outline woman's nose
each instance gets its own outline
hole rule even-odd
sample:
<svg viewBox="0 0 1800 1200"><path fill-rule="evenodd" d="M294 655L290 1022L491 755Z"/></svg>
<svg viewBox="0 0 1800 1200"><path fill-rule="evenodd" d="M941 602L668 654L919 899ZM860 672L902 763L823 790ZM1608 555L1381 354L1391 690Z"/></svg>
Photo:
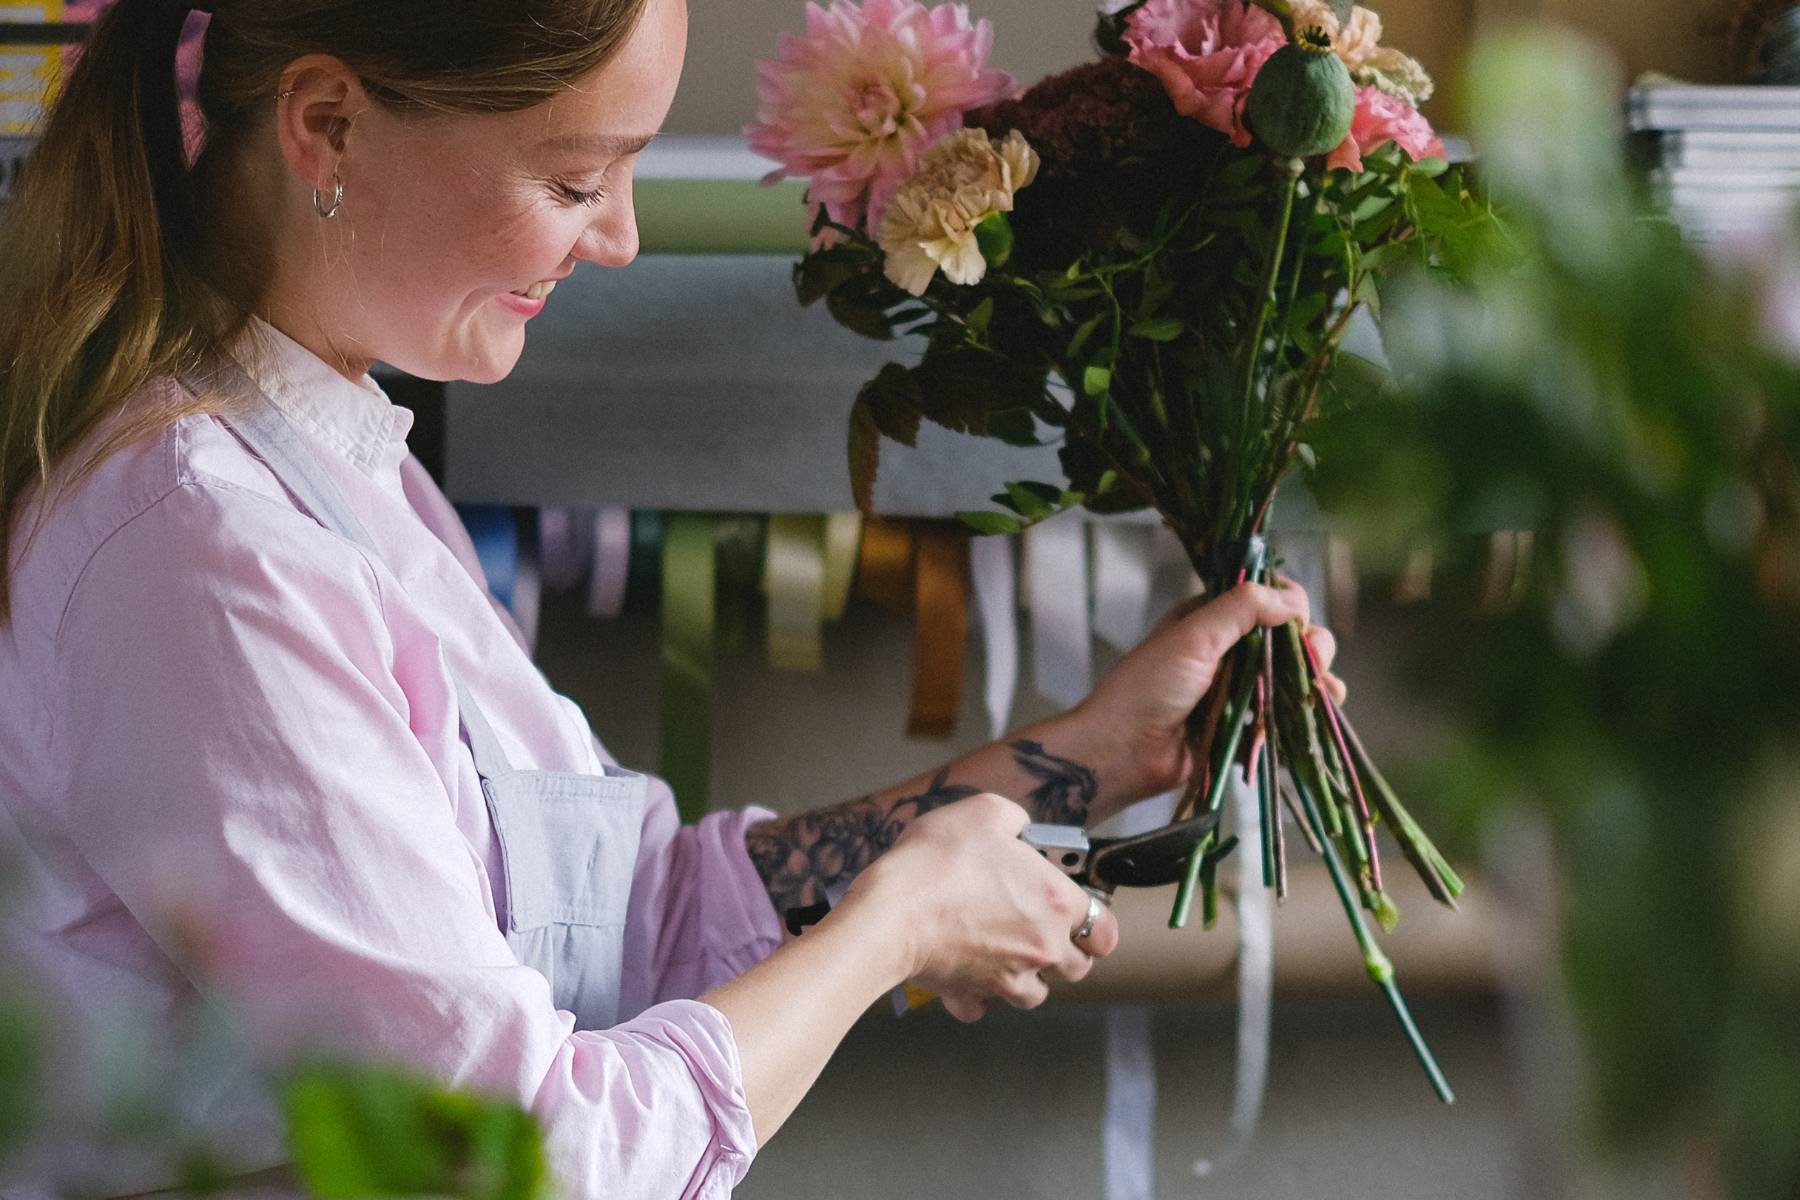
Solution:
<svg viewBox="0 0 1800 1200"><path fill-rule="evenodd" d="M575 249L575 257L609 267L624 267L637 257L640 241L634 206L629 187L617 203L609 206L587 227Z"/></svg>

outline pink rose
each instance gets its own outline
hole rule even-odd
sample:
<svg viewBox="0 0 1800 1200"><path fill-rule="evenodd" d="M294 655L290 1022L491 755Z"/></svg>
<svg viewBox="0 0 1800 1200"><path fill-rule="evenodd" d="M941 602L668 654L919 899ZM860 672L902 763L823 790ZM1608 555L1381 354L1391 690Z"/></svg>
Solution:
<svg viewBox="0 0 1800 1200"><path fill-rule="evenodd" d="M1388 95L1373 87L1362 87L1358 92L1351 130L1344 140L1327 158L1327 168L1347 168L1354 171L1362 170L1362 154L1390 141L1397 142L1411 159L1440 158L1446 154L1444 144L1421 114L1403 101Z"/></svg>
<svg viewBox="0 0 1800 1200"><path fill-rule="evenodd" d="M1151 0L1130 16L1125 36L1131 61L1158 76L1178 112L1229 135L1235 146L1249 146L1252 137L1242 121L1243 104L1259 68L1286 40L1278 21L1269 12L1238 0Z"/></svg>

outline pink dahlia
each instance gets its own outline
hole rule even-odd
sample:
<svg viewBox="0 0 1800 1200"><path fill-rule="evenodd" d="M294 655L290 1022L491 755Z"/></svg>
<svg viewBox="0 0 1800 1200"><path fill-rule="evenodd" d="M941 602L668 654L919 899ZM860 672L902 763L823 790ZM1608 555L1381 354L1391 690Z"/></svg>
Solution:
<svg viewBox="0 0 1800 1200"><path fill-rule="evenodd" d="M1403 101L1370 86L1359 89L1351 129L1344 141L1327 157L1327 168L1347 168L1354 171L1362 170L1362 154L1393 140L1415 161L1427 158L1442 158L1446 153L1444 145L1423 115Z"/></svg>
<svg viewBox="0 0 1800 1200"><path fill-rule="evenodd" d="M1158 76L1178 111L1230 136L1235 146L1249 146L1252 137L1242 121L1243 105L1258 69L1286 40L1278 20L1264 9L1236 0L1150 0L1130 16L1124 36L1131 61Z"/></svg>
<svg viewBox="0 0 1800 1200"><path fill-rule="evenodd" d="M753 150L781 164L765 181L798 176L809 180L809 199L824 206L833 221L851 227L876 229L888 201L914 171L925 147L962 125L965 112L1012 94L1017 86L1011 74L985 65L992 46L992 27L987 20L971 22L965 5L949 2L928 10L915 0L832 0L829 9L808 3L805 35L783 34L778 43L778 59L759 63L759 121L744 129Z"/></svg>

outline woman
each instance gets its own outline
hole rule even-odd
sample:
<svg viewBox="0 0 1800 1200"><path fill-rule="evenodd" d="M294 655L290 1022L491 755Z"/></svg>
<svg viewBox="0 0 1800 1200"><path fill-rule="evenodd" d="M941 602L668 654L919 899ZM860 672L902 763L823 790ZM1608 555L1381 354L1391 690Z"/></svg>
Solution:
<svg viewBox="0 0 1800 1200"><path fill-rule="evenodd" d="M408 420L366 376L375 359L425 378L494 381L508 374L551 287L583 261L624 267L636 254L631 164L669 109L685 50L685 0L216 0L197 94L206 129L191 169L184 158L171 63L188 9L178 0L120 0L102 20L49 121L6 231L1 397L0 789L30 887L8 921L24 961L59 984L71 1028L120 1012L152 1030L214 1000L258 1063L318 1049L404 1063L446 1083L510 1096L539 1117L557 1178L570 1197L725 1196L793 1109L857 1015L894 984L916 980L967 1021L994 999L1029 1008L1117 944L1114 920L1016 839L1026 820L1093 821L1178 782L1187 769L1180 730L1224 651L1254 625L1306 617L1305 595L1248 586L1168 620L1076 709L893 789L794 819L751 808L678 829L667 788L612 765L571 703L551 691L489 601L465 533L404 446ZM279 1164L283 1152L264 1111L222 1085L199 1120L233 1130L245 1167ZM817 929L785 943L776 914L855 880Z"/></svg>

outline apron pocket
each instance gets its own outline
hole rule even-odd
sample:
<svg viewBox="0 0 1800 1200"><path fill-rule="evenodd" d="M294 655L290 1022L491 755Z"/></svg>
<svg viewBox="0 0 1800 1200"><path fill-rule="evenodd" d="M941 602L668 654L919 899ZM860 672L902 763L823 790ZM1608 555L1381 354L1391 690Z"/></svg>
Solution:
<svg viewBox="0 0 1800 1200"><path fill-rule="evenodd" d="M610 926L625 923L645 803L646 779L640 774L611 767L605 776L543 771L515 771L483 781L491 819L499 837L505 874L506 931L517 933L555 924Z"/></svg>

